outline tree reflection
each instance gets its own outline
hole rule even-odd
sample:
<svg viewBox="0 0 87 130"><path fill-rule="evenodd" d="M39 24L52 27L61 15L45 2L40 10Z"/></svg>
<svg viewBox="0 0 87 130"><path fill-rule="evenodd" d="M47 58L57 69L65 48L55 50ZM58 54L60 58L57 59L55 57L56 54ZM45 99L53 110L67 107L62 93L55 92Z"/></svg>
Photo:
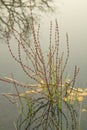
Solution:
<svg viewBox="0 0 87 130"><path fill-rule="evenodd" d="M12 32L11 31L11 29L9 23L9 13L12 17L12 22L13 26L18 28L22 30L23 31L25 36L28 34L29 36L30 31L29 24L31 19L30 12L30 1L28 0L0 0L0 33L2 34L1 37L3 38L2 36L4 35L4 31L6 27L8 29L8 33ZM34 19L37 23L37 19L39 18L39 12L43 11L45 12L49 11L53 11L54 10L51 3L54 1L52 0L32 0L32 6Z"/></svg>

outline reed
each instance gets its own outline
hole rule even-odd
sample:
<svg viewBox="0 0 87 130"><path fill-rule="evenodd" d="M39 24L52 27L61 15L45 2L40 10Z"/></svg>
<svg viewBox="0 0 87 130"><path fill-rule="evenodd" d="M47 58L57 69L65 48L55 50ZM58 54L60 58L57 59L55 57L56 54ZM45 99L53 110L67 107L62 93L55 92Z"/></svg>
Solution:
<svg viewBox="0 0 87 130"><path fill-rule="evenodd" d="M57 18L55 21L55 36L53 37L53 26L52 21L50 22L49 33L49 48L47 53L49 57L45 58L43 50L42 50L40 41L39 37L40 29L40 25L38 25L38 27L37 32L35 29L32 11L32 8L30 8L31 16L31 23L29 24L29 28L31 28L32 34L32 35L28 41L23 38L23 32L19 31L13 27L12 21L11 18L11 14L9 17L9 22L12 32L13 35L17 43L18 49L18 57L17 55L16 57L11 48L9 37L7 31L5 30L8 48L10 53L13 58L20 66L23 70L27 77L29 81L29 82L33 81L34 84L27 84L21 83L12 78L4 77L6 78L0 78L0 80L13 84L14 84L17 93L16 96L19 100L19 101L21 108L21 112L19 117L17 121L17 129L20 130L72 130L77 130L78 126L78 116L76 111L76 107L74 103L76 99L71 102L70 96L73 92L73 88L75 88L75 84L77 75L78 75L79 69L76 65L75 67L73 77L73 78L69 80L71 81L64 79L64 74L69 58L69 41L67 32L66 34L66 43L67 53L66 58L64 63L64 53L60 53L59 46L60 42L59 29ZM24 52L27 58L27 60L26 58L28 64L23 63L22 51ZM28 90L23 93L21 93L17 90L19 86L23 88L28 88L26 89ZM53 43L52 38L55 38L54 39L54 43Z"/></svg>

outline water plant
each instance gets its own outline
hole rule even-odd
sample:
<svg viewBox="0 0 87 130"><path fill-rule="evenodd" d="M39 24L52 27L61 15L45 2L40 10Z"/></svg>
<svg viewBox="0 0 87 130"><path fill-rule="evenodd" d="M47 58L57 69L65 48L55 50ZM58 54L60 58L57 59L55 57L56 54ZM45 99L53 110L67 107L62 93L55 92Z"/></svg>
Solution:
<svg viewBox="0 0 87 130"><path fill-rule="evenodd" d="M13 27L11 18L11 14L9 17L9 22L12 32L13 35L16 41L18 49L18 56L15 55L12 51L8 34L6 30L5 31L7 42L8 48L11 55L16 62L20 65L27 77L30 83L28 84L24 84L17 81L13 78L6 77L4 78L0 78L0 80L13 84L14 84L17 93L16 94L3 94L6 96L15 96L19 101L21 112L16 125L18 130L71 130L77 130L78 128L78 121L77 106L78 102L77 101L77 95L75 99L74 100L74 96L72 96L73 91L74 93L75 85L76 77L77 77L79 70L79 69L76 65L75 67L72 79L64 79L64 73L68 62L69 56L69 46L68 35L66 32L66 40L67 54L65 60L64 57L64 53L59 54L59 30L57 18L55 21L55 33L53 36L53 26L52 21L50 22L49 41L49 46L47 54L47 57L45 58L43 50L41 46L40 39L39 40L40 29L40 25L38 25L38 27L37 32L35 29L32 12L32 8L30 8L31 21L29 24L29 28L31 28L32 34L30 38L28 41L23 38L23 32L19 31ZM19 92L18 87L21 87L26 89L24 93ZM23 61L22 52L24 52L25 56L26 56L27 64ZM53 37L54 39L54 44L53 41Z"/></svg>

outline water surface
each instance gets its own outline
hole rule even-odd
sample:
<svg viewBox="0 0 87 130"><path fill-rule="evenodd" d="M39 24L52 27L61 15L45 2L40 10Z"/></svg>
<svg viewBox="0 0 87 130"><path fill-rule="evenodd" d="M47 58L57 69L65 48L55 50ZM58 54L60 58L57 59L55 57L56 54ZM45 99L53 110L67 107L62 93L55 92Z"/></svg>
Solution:
<svg viewBox="0 0 87 130"><path fill-rule="evenodd" d="M47 14L47 17L43 12L42 21L41 19L42 23L41 34L43 35L42 42L42 46L45 51L46 51L48 45L49 37L48 39L49 33L48 35L49 29L49 24L50 20L56 21L55 20L55 18L57 18L59 23L60 37L60 41L62 44L62 49L66 51L65 37L65 33L68 32L69 36L70 48L70 56L68 68L66 73L68 74L70 73L71 74L74 69L74 65L75 65L79 66L80 70L79 77L78 75L77 85L82 87L85 88L87 87L87 73L86 69L87 65L87 59L86 61L87 55L87 12L87 1L85 0L69 0L63 1L65 0L59 1L56 0L56 2L55 4L57 9L55 14ZM8 76L12 73L14 74L14 77L18 80L23 82L27 82L25 75L20 67L11 57L6 44L1 42L0 45L0 75L1 77ZM15 130L13 123L15 120L17 116L17 112L16 105L11 104L9 101L4 98L5 97L0 96L0 130L4 130L8 129L9 130ZM0 82L0 93L8 92L10 91L14 91L12 87L5 83ZM82 128L82 130L86 130L87 129L86 122L87 124L86 118L87 120L87 117L84 112L81 124ZM13 49L16 50L15 43ZM85 118L84 116L85 114Z"/></svg>

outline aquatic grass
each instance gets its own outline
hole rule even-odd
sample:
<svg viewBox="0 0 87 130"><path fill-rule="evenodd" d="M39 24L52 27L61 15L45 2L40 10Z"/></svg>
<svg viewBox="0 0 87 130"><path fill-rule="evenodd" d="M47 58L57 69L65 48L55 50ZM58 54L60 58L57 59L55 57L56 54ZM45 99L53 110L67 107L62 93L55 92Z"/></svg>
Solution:
<svg viewBox="0 0 87 130"><path fill-rule="evenodd" d="M66 57L64 65L63 64L63 52L59 58L59 36L58 23L56 19L55 22L55 43L53 48L52 39L52 20L50 23L50 39L48 55L48 61L45 61L45 58L39 42L39 31L40 25L38 28L38 33L36 34L34 27L34 23L32 22L31 28L33 35L33 41L28 47L26 41L24 40L22 36L22 32L19 32L15 29L13 27L11 23L11 15L9 18L13 34L18 44L18 57L16 57L12 51L8 37L7 31L6 33L7 43L9 51L14 60L18 62L25 73L27 77L36 82L33 84L24 84L20 83L12 78L8 78L6 77L0 79L6 82L14 84L20 104L21 108L21 114L17 126L19 130L23 128L23 126L26 130L31 129L40 129L42 128L43 130L52 129L57 130L57 129L61 130L65 129L67 130L71 128L71 130L75 130L77 128L76 125L77 120L75 114L74 110L73 105L72 105L63 99L65 98L69 99L68 98L73 89L78 71L79 71L77 67L75 67L74 74L73 78L71 79L69 83L65 81L64 83L63 79L63 75L68 61L69 53L68 33L67 35L66 33L67 49L67 57ZM20 94L17 88L17 86L22 86L20 87L28 88L30 92L29 96ZM27 59L28 65L25 64L22 60L21 52L22 48L26 55L27 55ZM66 108L70 113L69 114L69 120L66 114L63 109L64 105L64 102L66 105L67 103ZM38 89L42 88L42 91L38 93L39 92L34 92L38 90ZM67 93L68 90L70 90L70 93ZM26 112L26 108L27 110L27 114L25 114ZM29 62L31 66L27 66L29 65ZM43 97L42 99L39 97ZM41 100L43 99L44 101Z"/></svg>
<svg viewBox="0 0 87 130"><path fill-rule="evenodd" d="M29 84L21 83L14 79L14 77L8 77L0 78L0 80L14 85L16 92L16 96L19 102L19 105L21 109L20 115L17 121L17 129L20 130L51 130L77 130L78 128L78 122L77 109L75 103L76 100L78 106L77 96L78 90L77 88L75 92L75 84L79 69L76 65L73 72L73 75L71 79L66 80L66 77L64 80L64 73L66 69L68 63L69 57L69 42L68 33L66 33L66 42L67 54L65 60L64 57L64 52L60 53L60 40L59 27L57 19L55 21L55 33L53 33L53 25L52 21L50 22L49 31L49 47L47 53L47 57L45 57L44 52L41 46L40 38L39 33L40 35L40 24L38 25L37 32L34 23L32 11L32 8L30 8L31 22L29 23L29 27L31 27L32 34L30 38L30 35L27 41L23 37L23 32L19 31L15 28L13 26L12 22L12 18L11 14L9 17L9 22L12 32L12 34L16 41L15 44L17 44L17 50L18 54L16 55L13 53L10 42L7 30L5 29L6 38L9 52L15 61L19 64L26 76L29 82ZM21 93L18 89L18 87L20 87L24 88L25 92ZM24 57L22 57L22 52L24 52L27 63L24 61ZM13 96L14 98L14 94L5 94L3 95ZM53 41L52 39L54 39L54 43ZM75 93L75 95L71 94ZM11 98L10 96L9 99Z"/></svg>

